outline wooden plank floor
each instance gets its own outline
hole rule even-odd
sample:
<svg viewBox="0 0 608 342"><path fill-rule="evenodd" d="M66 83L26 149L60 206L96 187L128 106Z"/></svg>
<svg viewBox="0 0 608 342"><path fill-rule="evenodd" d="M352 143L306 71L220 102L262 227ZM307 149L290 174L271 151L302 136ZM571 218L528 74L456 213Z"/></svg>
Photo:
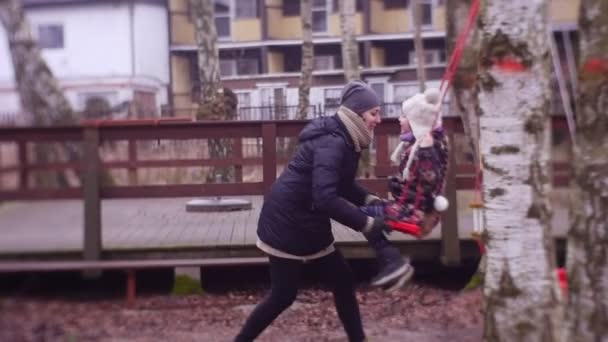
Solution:
<svg viewBox="0 0 608 342"><path fill-rule="evenodd" d="M209 213L186 213L185 206L190 198L103 200L102 205L102 238L104 251L171 250L181 249L196 250L214 249L228 251L233 256L239 256L238 250L255 249L257 221L262 203L262 196L242 196L252 202L253 209L248 211ZM0 204L0 257L44 253L82 252L83 238L83 203L79 200L57 200L55 201L9 202ZM468 194L459 194L459 232L462 239L469 239L471 223L471 212L466 206ZM334 222L334 235L338 244L345 243L365 246L365 241L362 235ZM560 236L565 235L568 220L565 206L558 203L553 220L555 235ZM393 233L390 238L398 243L408 243L416 241L408 235ZM441 229L437 228L426 240L438 240Z"/></svg>

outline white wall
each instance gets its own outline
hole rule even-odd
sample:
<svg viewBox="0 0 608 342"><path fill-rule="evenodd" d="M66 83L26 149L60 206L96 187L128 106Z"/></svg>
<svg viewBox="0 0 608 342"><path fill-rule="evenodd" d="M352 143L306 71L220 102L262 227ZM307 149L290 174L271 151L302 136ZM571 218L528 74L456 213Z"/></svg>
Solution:
<svg viewBox="0 0 608 342"><path fill-rule="evenodd" d="M168 23L165 5L161 3L142 3L135 1L121 1L104 3L38 7L25 9L33 32L37 32L37 26L41 24L63 24L64 46L59 49L43 49L42 56L59 80L68 98L76 109L79 110L83 93L111 92L116 104L132 99L133 90L142 90L156 93L157 106L167 103L167 90L169 82L168 39ZM13 112L19 110L18 97L14 91L13 68L8 49L5 32L0 24L0 112Z"/></svg>
<svg viewBox="0 0 608 342"><path fill-rule="evenodd" d="M99 77L118 76L131 74L131 51L129 29L129 19L128 4L122 2L105 4L47 7L27 9L27 14L34 32L38 24L63 24L64 30L64 49L43 49L43 56L56 75L63 79L78 78L95 76Z"/></svg>
<svg viewBox="0 0 608 342"><path fill-rule="evenodd" d="M167 11L163 6L158 4L136 3L134 6L134 19L135 63L136 67L135 70L137 75L145 75L154 77L164 83L169 83L169 57L168 26Z"/></svg>

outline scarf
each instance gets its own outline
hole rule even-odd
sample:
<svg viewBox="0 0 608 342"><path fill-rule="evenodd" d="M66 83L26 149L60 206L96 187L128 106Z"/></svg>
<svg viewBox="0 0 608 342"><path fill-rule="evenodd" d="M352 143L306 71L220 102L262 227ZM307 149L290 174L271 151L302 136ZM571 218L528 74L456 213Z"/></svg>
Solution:
<svg viewBox="0 0 608 342"><path fill-rule="evenodd" d="M354 148L356 152L361 152L361 150L367 148L371 144L372 138L372 132L368 129L363 120L362 117L352 111L346 107L340 106L338 109L337 114L339 118L345 126L354 144Z"/></svg>

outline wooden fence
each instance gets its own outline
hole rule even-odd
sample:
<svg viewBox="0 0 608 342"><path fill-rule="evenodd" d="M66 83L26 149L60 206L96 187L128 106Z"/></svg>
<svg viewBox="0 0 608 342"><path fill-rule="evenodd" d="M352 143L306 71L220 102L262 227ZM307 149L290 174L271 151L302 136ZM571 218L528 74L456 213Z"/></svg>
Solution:
<svg viewBox="0 0 608 342"><path fill-rule="evenodd" d="M102 199L198 196L226 196L263 195L277 178L277 164L284 162L277 152L277 138L296 137L307 122L295 120L274 121L196 122L177 122L170 120L139 120L141 121L99 122L80 126L60 127L26 127L0 128L0 144L12 144L16 146L16 163L7 164L0 157L0 178L8 175L17 176L18 182L14 188L3 187L0 181L0 201L23 200L84 199L85 259L97 259L101 251L101 216L100 211ZM136 178L137 170L144 168L185 167L206 167L234 167L236 178L233 183L143 185L133 182L128 185L106 185L101 182L103 170L127 169L131 178ZM232 142L232 156L224 159L199 158L156 160L139 160L136 145L137 141L168 139L176 141L194 139L214 139L227 138ZM396 119L390 117L378 125L374 134L373 177L359 180L362 185L378 193L387 193L387 177L395 173L396 169L389 160L390 151L389 140L399 135L399 126ZM447 196L452 204L446 218L450 222L457 222L456 190L473 189L475 166L470 163L458 161L455 156L458 151L454 148L450 152L451 171L448 176ZM40 164L28 155L28 144L73 143L81 147L82 160ZM40 188L31 182L31 173L51 170L58 171L72 170L80 174L82 185L68 188ZM115 141L128 141L128 158L124 160L101 160L100 155L100 145ZM565 162L553 162L553 181L556 186L567 186L569 165ZM242 139L257 138L262 140L262 155L253 157L243 156ZM254 164L262 167L262 181L243 182L242 167ZM444 121L452 143L456 134L463 134L462 122L456 117L446 117ZM447 231L442 230L442 243L446 249L458 243L458 229L456 224ZM552 117L554 134L563 134L567 129L564 116Z"/></svg>

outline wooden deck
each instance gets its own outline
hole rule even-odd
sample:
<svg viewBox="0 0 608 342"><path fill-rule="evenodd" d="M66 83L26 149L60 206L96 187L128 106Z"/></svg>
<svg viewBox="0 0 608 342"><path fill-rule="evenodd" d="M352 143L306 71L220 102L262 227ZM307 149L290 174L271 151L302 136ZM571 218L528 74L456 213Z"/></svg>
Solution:
<svg viewBox="0 0 608 342"><path fill-rule="evenodd" d="M185 210L186 202L193 198L139 199L115 199L102 201L102 236L103 248L102 259L156 258L245 257L262 256L261 252L255 247L257 222L262 202L262 196L241 196L252 201L253 209L248 211L209 213L192 213ZM83 243L83 202L79 200L53 200L49 201L5 202L0 204L0 226L2 237L0 241L0 259L82 259ZM439 239L441 231L439 227L425 240L417 240L403 234L395 233L390 237L401 249L417 258L436 258L440 251ZM334 235L338 244L348 258L369 257L371 253L362 235L334 222ZM459 234L464 245L475 246L470 241L471 211L466 207L468 192L462 190L459 194ZM558 196L554 201L554 236L559 237L565 236L568 220L565 204ZM475 251L464 248L462 252L465 256Z"/></svg>

